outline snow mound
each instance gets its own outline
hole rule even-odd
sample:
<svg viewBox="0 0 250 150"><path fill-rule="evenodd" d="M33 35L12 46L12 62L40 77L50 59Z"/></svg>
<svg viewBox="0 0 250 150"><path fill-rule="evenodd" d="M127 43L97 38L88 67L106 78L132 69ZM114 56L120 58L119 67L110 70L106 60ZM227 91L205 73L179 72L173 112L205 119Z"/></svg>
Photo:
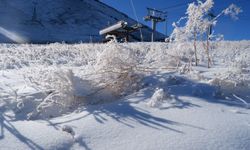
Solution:
<svg viewBox="0 0 250 150"><path fill-rule="evenodd" d="M147 106L154 108L158 108L161 109L175 107L175 106L177 107L183 104L181 104L181 103L176 100L174 96L169 94L169 92L166 92L164 89L160 88L156 88L152 96L148 102L147 103L146 102Z"/></svg>
<svg viewBox="0 0 250 150"><path fill-rule="evenodd" d="M164 101L166 97L166 95L163 89L156 89L150 100L147 104L148 106L153 107L157 107L161 106L161 105Z"/></svg>

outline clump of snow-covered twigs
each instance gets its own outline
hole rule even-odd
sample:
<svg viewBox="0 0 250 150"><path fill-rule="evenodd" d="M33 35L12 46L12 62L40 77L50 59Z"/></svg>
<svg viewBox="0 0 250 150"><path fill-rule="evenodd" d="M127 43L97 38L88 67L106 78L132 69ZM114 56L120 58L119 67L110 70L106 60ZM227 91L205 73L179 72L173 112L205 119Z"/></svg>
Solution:
<svg viewBox="0 0 250 150"><path fill-rule="evenodd" d="M232 16L231 17L234 19L238 19L238 16L237 15L241 13L242 11L243 13L243 10L234 4L232 4L222 12L226 15Z"/></svg>
<svg viewBox="0 0 250 150"><path fill-rule="evenodd" d="M180 103L182 102L179 102L175 99L173 95L172 95L167 91L162 88L156 88L152 96L147 103L148 106L154 108L164 108L177 107L183 104ZM170 83L173 82L175 82L175 78L170 77L169 79Z"/></svg>
<svg viewBox="0 0 250 150"><path fill-rule="evenodd" d="M142 78L142 77L137 69L137 68L139 64L139 60L136 55L136 51L129 49L126 48L116 44L110 44L112 45L107 45L107 47L99 54L97 58L97 62L95 66L96 71L101 73L99 77L100 83L104 85L107 89L112 92L112 95L117 96L126 95L126 93L130 92L137 89Z"/></svg>
<svg viewBox="0 0 250 150"><path fill-rule="evenodd" d="M167 97L166 92L165 94L164 89L159 89L157 88L152 96L150 100L147 104L148 106L153 107L157 107L161 106L164 102L164 101Z"/></svg>
<svg viewBox="0 0 250 150"><path fill-rule="evenodd" d="M53 68L42 70L39 69L25 72L25 77L28 85L35 88L39 92L44 93L44 96L41 98L40 103L38 103L35 110L28 114L28 118L31 119L35 118L39 116L43 117L47 117L49 116L53 117L70 110L70 108L74 107L81 103L84 103L85 97L79 94L79 90L85 90L82 92L87 92L87 88L91 88L91 84L88 81L77 78L71 70L65 70Z"/></svg>

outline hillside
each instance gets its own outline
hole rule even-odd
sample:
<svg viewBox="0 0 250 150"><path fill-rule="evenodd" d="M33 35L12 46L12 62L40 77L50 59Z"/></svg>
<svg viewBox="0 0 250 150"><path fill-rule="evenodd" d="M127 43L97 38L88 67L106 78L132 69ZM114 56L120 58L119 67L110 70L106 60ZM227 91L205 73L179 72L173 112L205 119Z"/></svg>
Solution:
<svg viewBox="0 0 250 150"><path fill-rule="evenodd" d="M103 3L96 0L23 0L0 0L0 42L14 42L21 43L28 42L37 43L60 42L64 41L72 43L83 41L83 42L96 41L100 41L99 30L105 28L109 24L113 24L120 20L126 20L131 26L137 22L126 15ZM146 26L143 30L144 41L149 41L150 37L151 29ZM134 39L140 39L139 33L134 33ZM157 37L163 37L163 35L157 32Z"/></svg>

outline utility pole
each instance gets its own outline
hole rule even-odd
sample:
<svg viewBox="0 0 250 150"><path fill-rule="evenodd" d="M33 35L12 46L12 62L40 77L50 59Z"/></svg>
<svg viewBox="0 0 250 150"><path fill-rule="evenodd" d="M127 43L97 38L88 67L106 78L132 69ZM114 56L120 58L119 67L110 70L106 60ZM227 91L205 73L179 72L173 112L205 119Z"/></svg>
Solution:
<svg viewBox="0 0 250 150"><path fill-rule="evenodd" d="M144 20L147 21L151 21L152 23L152 32L151 41L154 42L155 36L154 38L155 34L157 25L157 23L166 21L166 19L167 13L162 11L150 8L147 8L148 13L147 16L144 17Z"/></svg>
<svg viewBox="0 0 250 150"><path fill-rule="evenodd" d="M165 36L168 37L168 27L167 14L166 14L165 27L164 25L165 32Z"/></svg>
<svg viewBox="0 0 250 150"><path fill-rule="evenodd" d="M212 11L208 13L209 19L212 20L216 17ZM212 34L213 26L211 23L208 30L210 30L208 32L209 34L209 41L211 37L210 36Z"/></svg>
<svg viewBox="0 0 250 150"><path fill-rule="evenodd" d="M35 22L37 21L37 7L36 9L37 5L37 2L33 2L34 7L33 10L32 21Z"/></svg>

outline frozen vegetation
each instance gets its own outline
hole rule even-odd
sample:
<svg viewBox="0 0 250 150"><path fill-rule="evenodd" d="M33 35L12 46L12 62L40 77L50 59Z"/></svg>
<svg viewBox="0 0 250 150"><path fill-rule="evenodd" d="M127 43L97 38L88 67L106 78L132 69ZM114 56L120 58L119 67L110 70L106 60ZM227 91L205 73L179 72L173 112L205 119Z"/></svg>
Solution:
<svg viewBox="0 0 250 150"><path fill-rule="evenodd" d="M136 43L78 44L63 44L59 43L44 45L20 44L0 44L0 55L0 144L2 149L14 149L18 147L22 149L149 149L238 149L245 150L249 149L250 129L249 105L250 101L250 41L222 41L211 43L211 68L207 68L207 59L204 55L205 48L203 42L197 42L197 56L200 65L196 66L193 56L193 43L187 42L181 46L175 43Z"/></svg>
<svg viewBox="0 0 250 150"><path fill-rule="evenodd" d="M59 43L39 45L29 44L0 44L0 149L36 149L40 150L47 149L95 149L100 150L104 149L127 150L131 149L148 150L182 149L191 150L195 149L250 150L250 53L250 41L218 41L218 35L209 32L211 26L215 26L220 16L228 15L235 19L242 10L233 4L212 19L209 19L207 15L214 5L213 0L207 0L190 4L184 17L174 24L174 30L169 39L170 43L117 43L113 40L106 44L69 44ZM0 28L2 32L7 33L4 28Z"/></svg>

